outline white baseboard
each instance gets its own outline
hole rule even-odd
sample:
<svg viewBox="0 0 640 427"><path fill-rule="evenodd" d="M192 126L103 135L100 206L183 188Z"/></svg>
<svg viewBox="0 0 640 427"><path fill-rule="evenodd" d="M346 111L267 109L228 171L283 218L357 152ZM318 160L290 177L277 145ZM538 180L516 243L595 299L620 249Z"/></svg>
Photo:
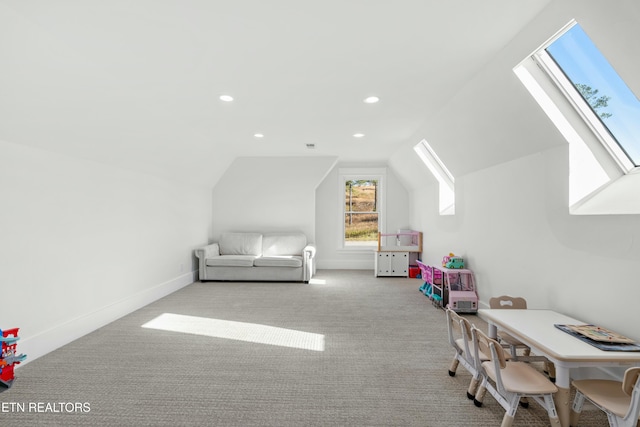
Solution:
<svg viewBox="0 0 640 427"><path fill-rule="evenodd" d="M27 358L22 365L34 360L87 334L153 302L182 288L198 280L198 270L184 274L166 282L140 292L86 314L82 315L58 325L52 327L38 334L20 340L20 353L27 354Z"/></svg>
<svg viewBox="0 0 640 427"><path fill-rule="evenodd" d="M320 269L332 270L330 269L339 270L371 270L373 273L374 267L374 262L367 260L317 260L317 268Z"/></svg>

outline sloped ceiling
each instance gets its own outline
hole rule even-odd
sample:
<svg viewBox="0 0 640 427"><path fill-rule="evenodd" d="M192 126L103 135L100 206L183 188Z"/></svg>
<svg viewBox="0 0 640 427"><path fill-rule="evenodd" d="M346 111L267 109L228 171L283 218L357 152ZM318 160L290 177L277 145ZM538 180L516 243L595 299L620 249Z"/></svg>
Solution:
<svg viewBox="0 0 640 427"><path fill-rule="evenodd" d="M237 156L335 156L341 161L385 161L402 144L551 0L453 0L445 1L423 0L328 0L321 2L293 0L101 0L0 0L0 139L200 185L212 186ZM361 102L371 94L382 99L375 105ZM221 94L230 94L236 99L229 104L219 100ZM360 139L351 136L358 131L366 135Z"/></svg>

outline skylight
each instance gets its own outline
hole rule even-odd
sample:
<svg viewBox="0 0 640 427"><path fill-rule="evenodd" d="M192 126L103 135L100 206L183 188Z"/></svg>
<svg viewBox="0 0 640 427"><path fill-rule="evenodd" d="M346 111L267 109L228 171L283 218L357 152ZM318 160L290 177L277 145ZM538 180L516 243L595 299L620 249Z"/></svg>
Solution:
<svg viewBox="0 0 640 427"><path fill-rule="evenodd" d="M423 140L415 146L414 150L430 171L437 180L439 184L439 211L440 215L455 215L455 181L453 176L431 147L426 140Z"/></svg>
<svg viewBox="0 0 640 427"><path fill-rule="evenodd" d="M640 165L640 102L583 30L578 23L574 23L570 28L550 43L545 49L538 52L537 56L546 66L548 71L556 80L583 115L625 172L627 172Z"/></svg>
<svg viewBox="0 0 640 427"><path fill-rule="evenodd" d="M640 198L634 197L640 189L640 102L578 24L573 20L512 69L542 109L568 142L568 204L570 215L601 215L640 214ZM628 51L626 55L633 55L634 51ZM607 34L599 34L604 39Z"/></svg>

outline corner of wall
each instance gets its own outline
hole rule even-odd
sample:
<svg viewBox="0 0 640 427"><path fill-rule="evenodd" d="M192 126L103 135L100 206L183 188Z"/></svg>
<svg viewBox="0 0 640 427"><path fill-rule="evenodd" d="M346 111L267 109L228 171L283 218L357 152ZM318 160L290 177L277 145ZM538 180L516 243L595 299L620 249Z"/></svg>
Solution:
<svg viewBox="0 0 640 427"><path fill-rule="evenodd" d="M106 325L184 287L197 281L198 270L182 275L111 304L102 307L97 310L69 320L61 324L52 327L35 335L22 339L20 345L21 351L29 356L22 364L26 364Z"/></svg>

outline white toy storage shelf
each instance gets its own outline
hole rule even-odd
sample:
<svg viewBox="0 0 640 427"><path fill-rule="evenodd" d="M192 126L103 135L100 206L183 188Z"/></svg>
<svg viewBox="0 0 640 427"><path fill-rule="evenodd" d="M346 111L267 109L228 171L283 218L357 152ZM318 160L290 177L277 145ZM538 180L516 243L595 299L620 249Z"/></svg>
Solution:
<svg viewBox="0 0 640 427"><path fill-rule="evenodd" d="M374 271L375 277L385 276L400 277L409 277L410 270L410 266L414 265L416 260L419 259L422 252L422 232L411 230L400 230L396 233L378 233L378 247L375 253L375 266Z"/></svg>

